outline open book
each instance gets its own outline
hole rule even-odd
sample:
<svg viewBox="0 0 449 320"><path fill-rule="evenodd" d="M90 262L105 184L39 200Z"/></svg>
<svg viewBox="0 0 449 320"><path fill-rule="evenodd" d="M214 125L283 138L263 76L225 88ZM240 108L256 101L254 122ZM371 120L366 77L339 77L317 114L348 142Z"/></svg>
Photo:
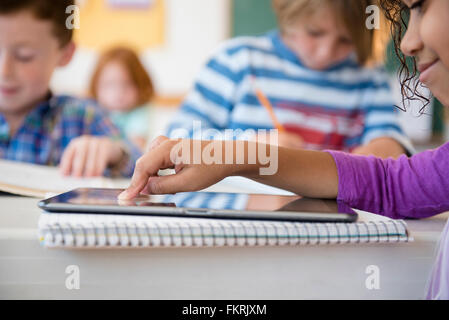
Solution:
<svg viewBox="0 0 449 320"><path fill-rule="evenodd" d="M7 192L19 195L42 198L72 190L76 188L113 188L124 189L128 187L130 183L130 179L115 179L102 177L94 178L81 178L65 177L60 174L58 168L19 162L11 161L0 159L0 191ZM229 177L203 191L228 193L226 192L237 193L269 194L284 195L292 195L292 193L287 191L272 187L241 177ZM163 170L160 174L171 174L175 170Z"/></svg>
<svg viewBox="0 0 449 320"><path fill-rule="evenodd" d="M102 177L94 178L83 178L65 177L61 175L58 168L19 162L11 161L0 159L0 191L26 196L41 198L45 198L49 195L57 194L69 191L76 188L86 187L105 188L125 188L129 186L130 179L114 179Z"/></svg>

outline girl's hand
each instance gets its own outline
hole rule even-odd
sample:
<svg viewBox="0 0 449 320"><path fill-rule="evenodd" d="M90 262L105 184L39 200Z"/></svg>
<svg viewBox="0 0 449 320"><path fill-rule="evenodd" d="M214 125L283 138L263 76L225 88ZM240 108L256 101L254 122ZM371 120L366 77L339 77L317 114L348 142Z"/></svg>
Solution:
<svg viewBox="0 0 449 320"><path fill-rule="evenodd" d="M75 139L73 139L63 153L60 164L60 170L63 175L71 175L77 177L88 177L101 176L108 167L116 165L122 160L125 155L125 153L119 142L106 137L99 137L86 135Z"/></svg>
<svg viewBox="0 0 449 320"><path fill-rule="evenodd" d="M136 163L135 169L129 188L119 195L119 200L129 200L134 198L141 193L154 194L171 194L179 192L197 191L216 183L233 173L234 167L232 164L208 164L204 163L202 156L204 149L208 146L215 146L219 148L224 145L223 141L199 141L183 139L171 140L166 137L161 136L152 141L149 149ZM158 176L158 170L175 169L175 174L163 176ZM189 148L189 153L184 153L179 151L180 145L184 148ZM194 163L195 156L199 160Z"/></svg>

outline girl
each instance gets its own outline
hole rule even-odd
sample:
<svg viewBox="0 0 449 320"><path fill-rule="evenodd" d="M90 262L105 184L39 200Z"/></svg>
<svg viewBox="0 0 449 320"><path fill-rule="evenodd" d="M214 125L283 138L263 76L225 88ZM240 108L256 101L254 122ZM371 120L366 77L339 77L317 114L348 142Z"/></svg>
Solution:
<svg viewBox="0 0 449 320"><path fill-rule="evenodd" d="M100 58L92 78L90 86L90 96L97 100L99 104L109 111L110 116L114 124L121 129L124 134L133 142L143 150L146 146L149 135L149 107L148 102L153 98L154 90L152 82L148 74L134 51L128 48L118 47L105 52Z"/></svg>
<svg viewBox="0 0 449 320"><path fill-rule="evenodd" d="M279 170L273 175L259 175L260 164L196 164L192 165L187 161L174 163L174 158L170 156L172 148L180 142L161 137L153 142L150 150L138 161L130 187L119 197L123 199L131 199L144 190L150 193L173 193L183 191L200 190L230 175L242 175L264 183L283 188L304 196L326 198L336 198L346 202L353 207L395 218L424 218L449 210L449 142L436 149L423 152L408 158L402 155L398 160L390 159L384 160L370 156L351 155L335 151L318 152L279 148ZM381 0L387 17L395 28L397 50L401 49L404 54L413 57L419 71L419 80L428 87L440 101L449 107L449 37L447 33L449 29L449 0ZM443 231L437 259L429 283L427 299L449 299L449 223ZM410 18L407 32L401 40L401 24L404 14L409 14ZM174 167L177 174L163 177L157 176L158 169ZM413 98L412 93L416 93L416 87L410 87L406 81L403 85L405 98ZM200 141L203 150L218 142ZM237 141L225 142L225 147L232 147L236 150ZM249 148L252 142L245 142L247 160ZM407 66L403 64L403 70L408 71ZM187 143L196 143L187 139ZM412 79L410 75L406 79Z"/></svg>
<svg viewBox="0 0 449 320"><path fill-rule="evenodd" d="M372 154L382 157L397 157L406 152L413 153L413 148L397 122L394 104L388 82L389 78L382 69L372 66L375 60L375 29L365 28L366 8L374 4L374 0L271 0L279 25L279 29L257 37L239 37L225 42L215 53L199 74L192 90L168 129L168 137L185 138L220 139L227 128L233 129L237 139L251 138L262 142L269 141L269 135L255 132L259 129L271 129L276 122L262 105L261 92L273 107L279 122L286 130L280 130L278 140L280 146L318 150L329 149L349 151L359 154Z"/></svg>

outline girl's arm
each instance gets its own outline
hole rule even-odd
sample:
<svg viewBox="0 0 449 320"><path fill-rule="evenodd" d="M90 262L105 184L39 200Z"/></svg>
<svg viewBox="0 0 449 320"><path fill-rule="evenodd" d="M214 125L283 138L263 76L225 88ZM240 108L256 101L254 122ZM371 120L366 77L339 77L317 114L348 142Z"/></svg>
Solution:
<svg viewBox="0 0 449 320"><path fill-rule="evenodd" d="M337 198L338 184L337 169L332 156L326 152L297 150L244 141L206 141L184 140L170 140L164 137L159 137L152 145L149 151L137 161L135 170L130 187L119 198L125 200L134 198L141 192L158 194L200 190L218 182L228 176L237 175L247 177L256 181L294 192L303 196L323 198ZM174 168L176 173L168 176L158 176L158 170L168 168ZM271 152L262 153L266 157L258 156L258 149ZM213 164L212 158L216 160Z"/></svg>
<svg viewBox="0 0 449 320"><path fill-rule="evenodd" d="M278 161L277 170L274 174L261 174L261 168L267 167L258 163L256 166L241 166L237 165L232 168L232 175L237 175L246 177L256 181L282 189L287 190L302 196L317 198L325 198L336 199L338 192L338 175L336 165L332 156L326 152L301 150L278 147L278 157L275 157L275 161Z"/></svg>
<svg viewBox="0 0 449 320"><path fill-rule="evenodd" d="M324 152L296 150L244 141L214 141L170 140L162 136L153 143L152 148L138 160L130 187L119 198L124 200L131 199L143 191L154 194L201 190L218 182L228 176L238 175L250 178L256 181L291 191L302 196L322 198L337 198L346 202L352 207L395 218L421 218L430 216L449 210L449 143L437 149L426 151L409 158L403 155L398 160L390 159L385 160L371 156L359 156L336 151ZM158 176L158 170L174 168L176 173L168 176ZM259 147L264 151L269 147L269 157L259 156ZM214 159L222 164L213 163Z"/></svg>
<svg viewBox="0 0 449 320"><path fill-rule="evenodd" d="M381 159L371 156L358 156L336 151L329 151L336 163L339 177L339 186L338 199L343 200L352 207L394 218L425 218L449 210L449 143L435 149L422 152L410 157L404 155L396 159Z"/></svg>

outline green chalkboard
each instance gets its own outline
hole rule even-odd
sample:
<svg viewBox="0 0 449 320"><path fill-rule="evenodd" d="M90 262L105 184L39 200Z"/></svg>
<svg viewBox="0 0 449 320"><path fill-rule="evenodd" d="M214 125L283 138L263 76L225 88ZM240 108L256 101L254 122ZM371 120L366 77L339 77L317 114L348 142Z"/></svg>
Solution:
<svg viewBox="0 0 449 320"><path fill-rule="evenodd" d="M276 18L271 6L271 0L232 0L232 36L253 35L259 35L264 33L277 27Z"/></svg>

